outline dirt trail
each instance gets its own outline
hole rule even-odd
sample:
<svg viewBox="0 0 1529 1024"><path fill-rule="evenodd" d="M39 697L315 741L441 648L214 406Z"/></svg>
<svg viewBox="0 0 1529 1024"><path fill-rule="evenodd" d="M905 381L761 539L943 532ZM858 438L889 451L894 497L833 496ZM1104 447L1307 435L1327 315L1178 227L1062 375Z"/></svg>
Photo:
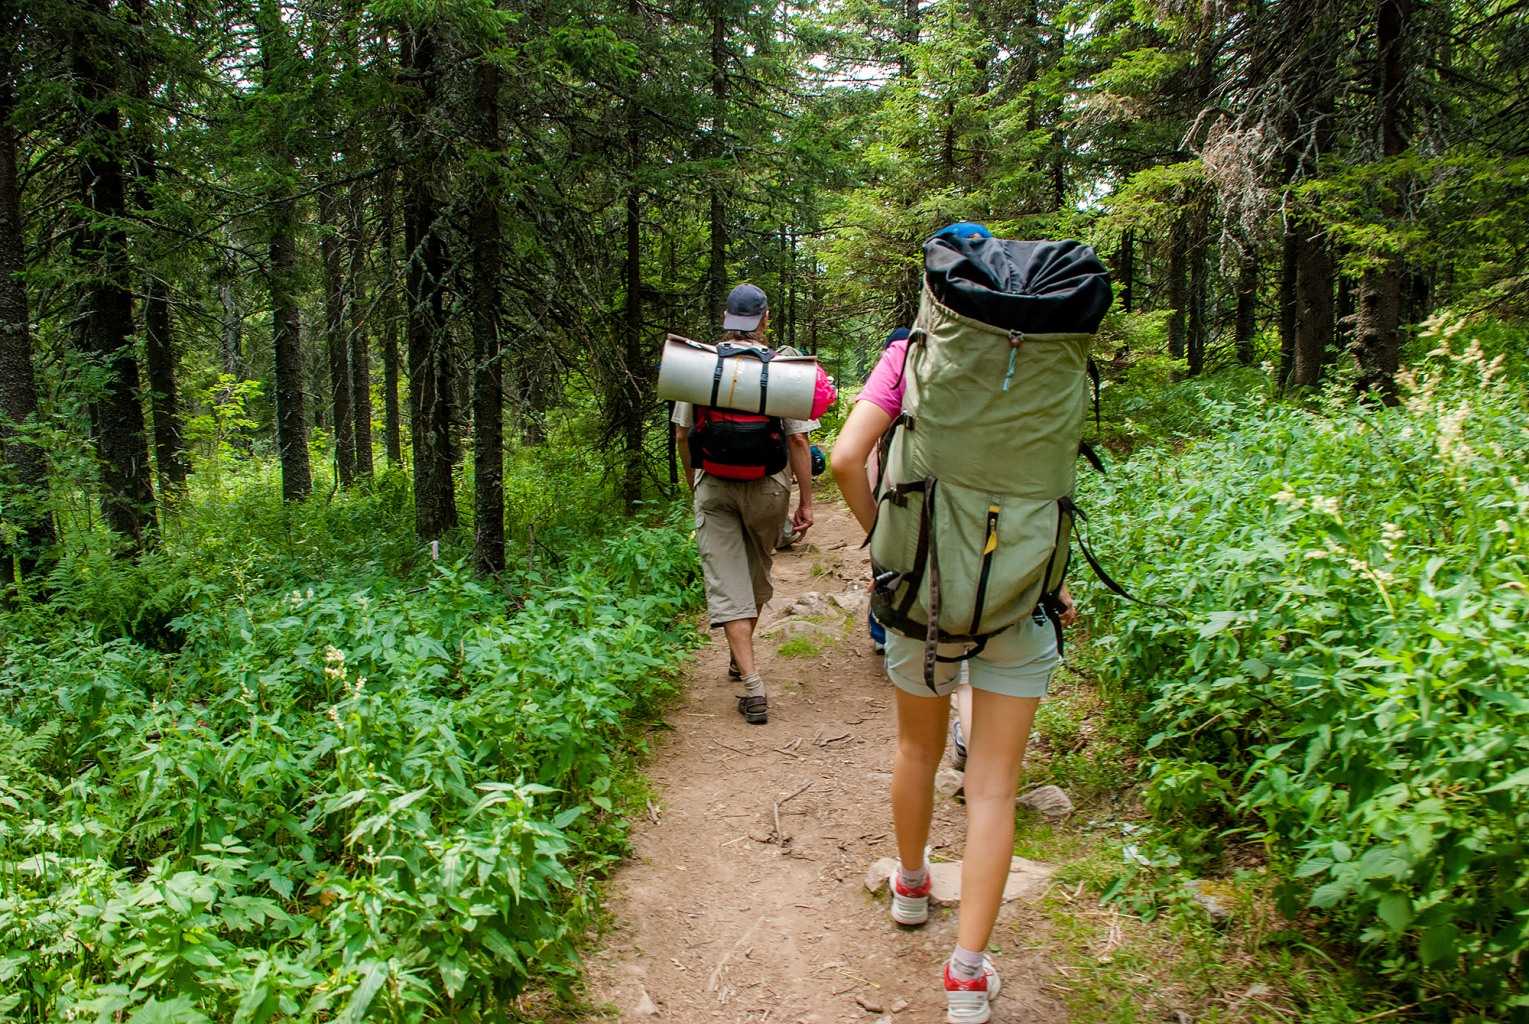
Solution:
<svg viewBox="0 0 1529 1024"><path fill-rule="evenodd" d="M719 632L699 654L650 771L658 794L652 815L634 828L634 856L617 873L610 888L614 926L588 965L592 999L611 1008L610 1021L843 1022L935 1022L944 1020L938 968L955 940L955 908L938 908L923 929L901 930L887 918L886 897L868 894L863 879L872 860L895 855L888 794L895 733L892 693L860 623L847 624L842 612L827 625L818 656L790 657L779 655L780 634L756 644L770 691L770 721L765 727L746 725L734 710L726 647ZM859 588L867 573L860 532L845 508L837 502L820 504L819 519L805 544L776 556L776 596L763 620L766 630L793 599L807 592L842 593ZM1049 975L1040 941L1041 916L1022 901L1005 906L993 939L1005 980L993 1021L1057 1024L1067 1015L1041 987ZM938 798L931 839L934 860L959 860L965 824L961 805Z"/></svg>

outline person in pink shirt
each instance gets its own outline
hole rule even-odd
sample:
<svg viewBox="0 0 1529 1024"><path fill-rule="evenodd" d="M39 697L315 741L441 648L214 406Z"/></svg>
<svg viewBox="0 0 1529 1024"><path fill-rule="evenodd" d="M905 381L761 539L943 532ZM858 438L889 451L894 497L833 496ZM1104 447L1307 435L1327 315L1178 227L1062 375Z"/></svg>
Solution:
<svg viewBox="0 0 1529 1024"><path fill-rule="evenodd" d="M986 951L997 915L1013 849L1015 792L1037 708L1061 655L1049 624L1031 618L998 635L1003 650L995 656L990 647L963 665L965 684L955 691L961 729L957 734L957 759L962 753L961 739L972 738L965 784L968 823L962 868L962 897L956 944L944 972L948 1021L976 1024L990 1020L989 1000L999 992L999 978ZM926 861L935 772L945 750L949 705L910 681L909 665L921 651L922 640L888 636L887 675L896 688L898 737L891 790L892 815L900 855L891 883L891 920L905 927L928 922L931 881ZM881 437L902 412L909 340L894 333L841 430L831 456L832 469L846 503L868 534L874 527L878 510L874 470L868 479L866 469ZM1077 616L1072 600L1063 586L1061 622L1066 626Z"/></svg>

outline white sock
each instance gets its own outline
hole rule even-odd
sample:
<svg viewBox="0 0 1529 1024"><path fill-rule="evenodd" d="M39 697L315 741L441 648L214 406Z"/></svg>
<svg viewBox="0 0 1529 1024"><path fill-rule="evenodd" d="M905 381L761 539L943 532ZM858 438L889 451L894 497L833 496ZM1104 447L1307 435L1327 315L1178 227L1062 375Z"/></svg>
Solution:
<svg viewBox="0 0 1529 1024"><path fill-rule="evenodd" d="M745 691L745 696L765 696L765 686L761 675L756 671L743 677L741 681Z"/></svg>
<svg viewBox="0 0 1529 1024"><path fill-rule="evenodd" d="M910 870L899 864L898 871L898 882L906 889L916 889L920 887L929 879L929 869L927 863L916 870Z"/></svg>
<svg viewBox="0 0 1529 1024"><path fill-rule="evenodd" d="M967 980L974 980L983 974L984 957L982 951L971 951L957 944L950 959L951 970L953 975L960 979Z"/></svg>

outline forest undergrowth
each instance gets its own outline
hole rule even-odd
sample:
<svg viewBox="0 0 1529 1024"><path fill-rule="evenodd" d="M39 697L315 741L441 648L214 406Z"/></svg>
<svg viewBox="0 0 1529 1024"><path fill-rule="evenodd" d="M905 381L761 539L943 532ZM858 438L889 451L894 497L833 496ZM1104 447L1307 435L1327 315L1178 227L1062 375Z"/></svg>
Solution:
<svg viewBox="0 0 1529 1024"><path fill-rule="evenodd" d="M575 978L574 943L594 914L593 882L625 849L622 797L635 778L632 725L652 719L673 691L676 665L697 637L688 614L698 599L694 549L673 541L680 524L661 509L608 533L549 530L497 584L472 574L461 542L442 545L438 561L411 536L410 493L401 475L384 475L373 488L283 506L269 473L254 468L221 499L197 502L156 552L127 564L89 546L66 555L52 574L45 599L0 611L0 1020L195 1021L489 1019L532 979L561 989ZM575 514L582 491L565 464L563 490ZM547 477L527 474L525 492L547 491Z"/></svg>
<svg viewBox="0 0 1529 1024"><path fill-rule="evenodd" d="M1021 852L1070 862L1062 881L1101 897L1095 910L1064 893L1050 903L1062 936L1071 935L1084 975L1073 983L1082 1019L1133 1020L1171 987L1195 991L1210 1020L1522 1020L1527 885L1520 869L1528 811L1524 631L1529 603L1529 567L1524 554L1529 483L1521 476L1529 443L1522 332L1481 325L1435 327L1392 408L1354 405L1341 384L1306 404L1277 400L1263 382L1244 388L1237 373L1174 385L1155 380L1152 360L1132 368L1105 403L1109 447L1132 454L1080 483L1085 538L1149 605L1117 600L1082 569L1074 575L1092 634L1072 658L1082 674L1039 719L1040 751L1032 781L1056 781L1082 794L1087 825L1057 833L1022 829ZM1191 879L1231 914L1213 923L1185 885Z"/></svg>

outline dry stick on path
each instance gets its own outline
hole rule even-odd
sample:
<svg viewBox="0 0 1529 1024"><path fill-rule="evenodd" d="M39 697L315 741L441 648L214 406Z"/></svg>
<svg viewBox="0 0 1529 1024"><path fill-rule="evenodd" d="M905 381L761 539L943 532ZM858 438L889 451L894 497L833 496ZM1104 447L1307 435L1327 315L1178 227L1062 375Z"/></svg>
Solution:
<svg viewBox="0 0 1529 1024"><path fill-rule="evenodd" d="M781 826L780 815L780 808L785 804L811 787L815 783L810 780L786 797L774 802L773 813L776 839L783 847L788 838L784 834Z"/></svg>

